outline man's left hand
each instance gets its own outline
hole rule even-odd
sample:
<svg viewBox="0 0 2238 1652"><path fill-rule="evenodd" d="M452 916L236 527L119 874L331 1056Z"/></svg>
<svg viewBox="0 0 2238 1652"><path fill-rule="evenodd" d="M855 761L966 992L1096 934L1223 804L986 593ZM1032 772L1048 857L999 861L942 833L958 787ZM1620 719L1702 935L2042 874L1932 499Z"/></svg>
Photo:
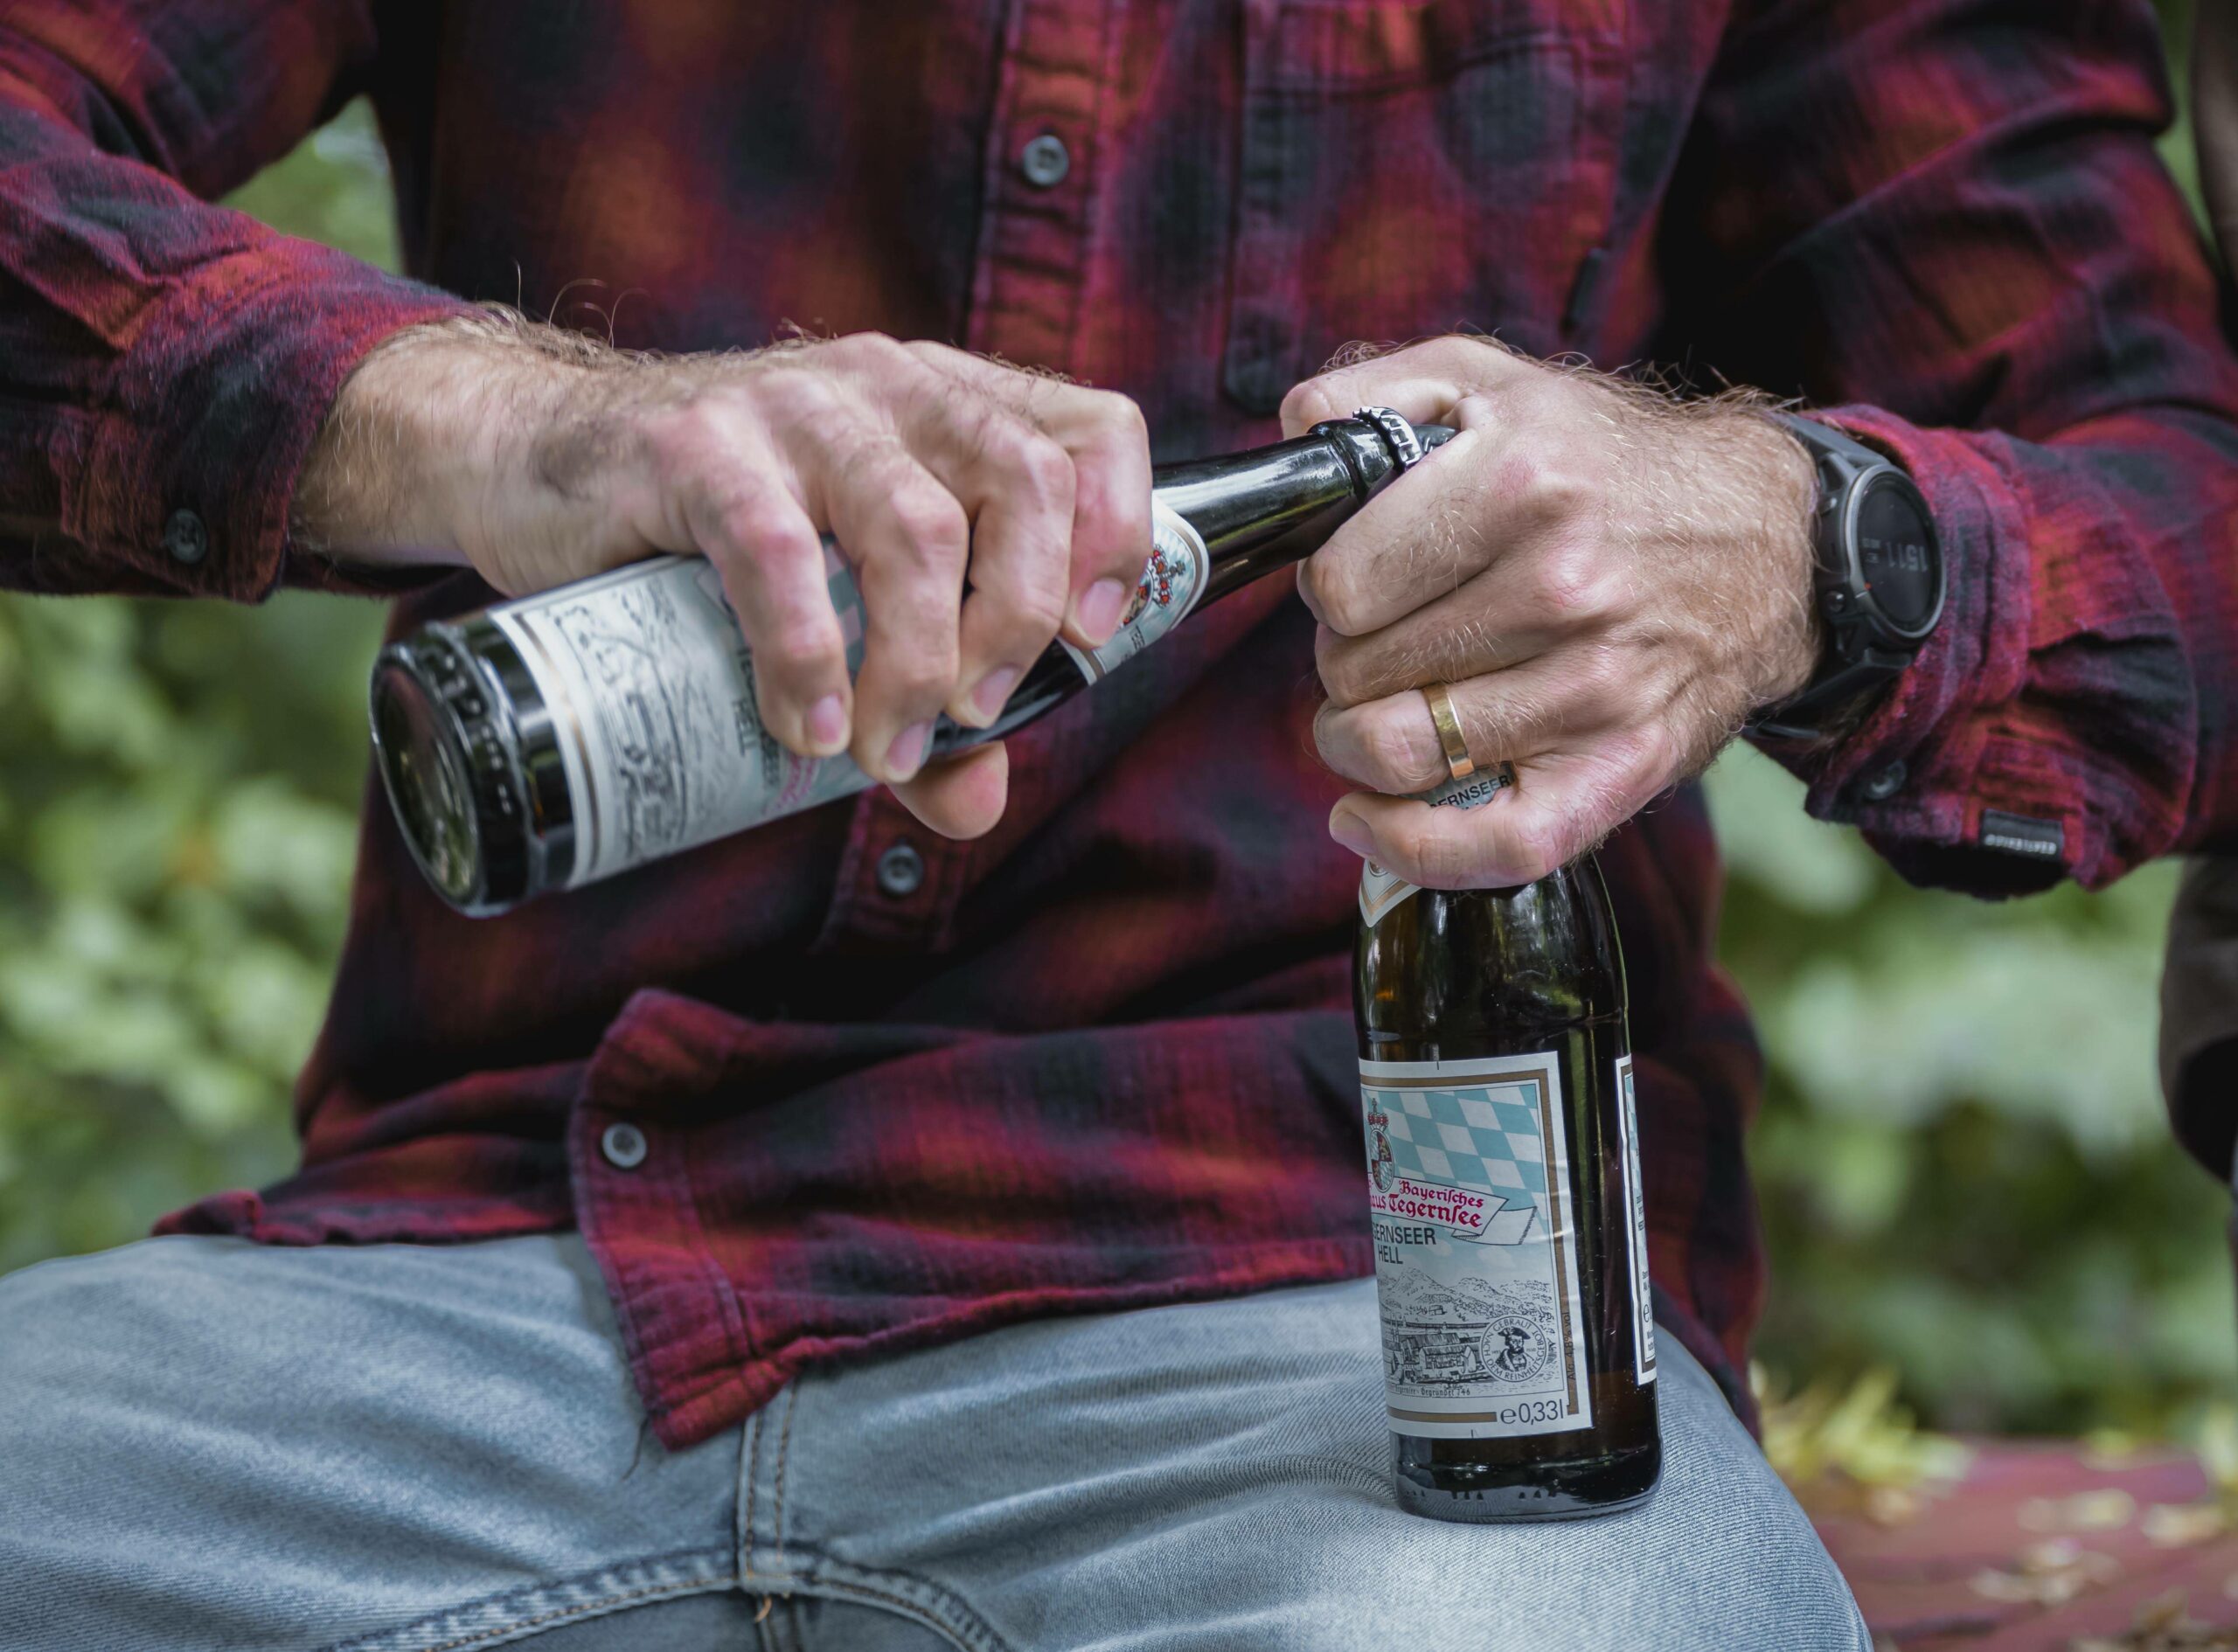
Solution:
<svg viewBox="0 0 2238 1652"><path fill-rule="evenodd" d="M1323 760L1367 790L1339 801L1329 823L1332 837L1412 882L1435 887L1495 887L1531 882L1586 850L1661 793L1703 767L1754 712L1807 684L1820 649L1811 581L1812 469L1799 442L1737 399L1685 403L1584 370L1546 366L1483 339L1455 336L1330 371L1292 390L1281 410L1287 434L1373 404L1461 431L1406 482L1374 501L1299 569L1299 588L1317 621L1318 670L1329 697L1316 725ZM1519 784L1477 809L1432 809L1411 797L1448 779L1448 763L1421 687L1444 682L1477 767L1512 763Z"/></svg>

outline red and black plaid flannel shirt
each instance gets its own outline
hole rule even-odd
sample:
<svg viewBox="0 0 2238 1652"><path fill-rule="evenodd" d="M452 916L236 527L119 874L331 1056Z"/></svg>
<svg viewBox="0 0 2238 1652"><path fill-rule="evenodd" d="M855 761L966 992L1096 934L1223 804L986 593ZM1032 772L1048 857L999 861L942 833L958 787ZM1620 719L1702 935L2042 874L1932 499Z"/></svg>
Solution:
<svg viewBox="0 0 2238 1652"><path fill-rule="evenodd" d="M321 413L355 359L394 327L494 298L540 313L590 292L622 344L684 350L757 343L785 323L936 337L1063 371L1139 398L1166 455L1266 440L1280 395L1344 343L1474 326L1534 352L1664 361L1808 398L1908 465L1937 509L1955 583L1934 643L1866 727L1810 765L1813 811L1856 823L1908 875L1986 892L2111 877L2234 819L2238 371L2217 336L2214 282L2151 141L2168 108L2152 14L2139 0L1072 0L770 6L659 0L13 0L0 19L0 578L24 588L262 595L284 580L337 581L288 545L289 492ZM1358 863L1324 836L1335 785L1312 756L1310 625L1282 580L1228 603L1017 741L1010 815L983 843L936 842L880 792L483 924L452 917L420 886L379 803L369 806L351 935L329 1024L299 1090L305 1166L276 1189L213 1197L168 1226L280 1242L464 1239L581 1225L606 1274L654 1424L673 1443L732 1422L806 1364L952 1336L1024 1316L1200 1298L1369 1270L1345 966ZM1762 1288L1742 1144L1759 1066L1745 1012L1712 964L1718 867L1692 790L1623 831L1604 854L1630 961L1655 1274L1671 1328L1732 1384ZM357 93L372 95L393 151L412 283L205 205ZM403 602L400 627L486 594L456 579ZM2186 1121L2194 1148L2228 1165L2232 1111ZM625 1170L599 1148L617 1121L642 1127L650 1152ZM877 876L898 844L921 857L922 878Z"/></svg>

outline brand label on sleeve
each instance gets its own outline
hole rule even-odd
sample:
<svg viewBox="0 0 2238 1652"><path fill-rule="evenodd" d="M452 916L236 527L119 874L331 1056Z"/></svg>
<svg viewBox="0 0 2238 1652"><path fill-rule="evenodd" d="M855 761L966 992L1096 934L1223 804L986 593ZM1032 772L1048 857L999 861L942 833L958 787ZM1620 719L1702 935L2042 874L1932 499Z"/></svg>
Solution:
<svg viewBox="0 0 2238 1652"><path fill-rule="evenodd" d="M1375 1246L1389 1426L1396 1433L1431 1438L1472 1439L1558 1433L1591 1427L1593 1419L1557 1052L1452 1062L1360 1062L1371 1219Z"/></svg>
<svg viewBox="0 0 2238 1652"><path fill-rule="evenodd" d="M1154 500L1152 510L1152 552L1119 628L1105 643L1090 652L1065 642L1061 644L1091 686L1159 639L1187 616L1203 596L1210 573L1210 555L1193 525L1169 507Z"/></svg>
<svg viewBox="0 0 2238 1652"><path fill-rule="evenodd" d="M1643 1386L1656 1378L1656 1355L1644 1181L1638 1139L1632 1057L1627 1054L1616 1062L1619 1125L1624 1170L1624 1192L1629 1206L1626 1226L1633 1312L1636 1326L1636 1378Z"/></svg>
<svg viewBox="0 0 2238 1652"><path fill-rule="evenodd" d="M700 558L663 557L492 609L490 616L518 650L553 718L578 831L573 887L863 789L871 781L848 758L804 759L788 751L763 727L754 694L750 654L714 567ZM861 605L851 574L827 538L827 585L845 636L850 675L861 664Z"/></svg>

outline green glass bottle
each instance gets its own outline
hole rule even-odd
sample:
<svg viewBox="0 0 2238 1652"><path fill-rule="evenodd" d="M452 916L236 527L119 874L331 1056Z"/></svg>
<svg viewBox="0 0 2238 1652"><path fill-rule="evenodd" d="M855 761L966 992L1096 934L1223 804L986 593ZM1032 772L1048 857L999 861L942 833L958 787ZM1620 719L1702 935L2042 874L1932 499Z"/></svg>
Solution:
<svg viewBox="0 0 2238 1652"><path fill-rule="evenodd" d="M1660 1474L1653 1331L1621 948L1598 865L1589 856L1526 887L1449 892L1415 888L1368 863L1363 872L1355 959L1355 1017L1394 1467L1400 1506L1429 1517L1477 1522L1564 1518L1615 1510L1646 1499ZM1428 800L1474 807L1511 781L1504 774L1454 783Z"/></svg>

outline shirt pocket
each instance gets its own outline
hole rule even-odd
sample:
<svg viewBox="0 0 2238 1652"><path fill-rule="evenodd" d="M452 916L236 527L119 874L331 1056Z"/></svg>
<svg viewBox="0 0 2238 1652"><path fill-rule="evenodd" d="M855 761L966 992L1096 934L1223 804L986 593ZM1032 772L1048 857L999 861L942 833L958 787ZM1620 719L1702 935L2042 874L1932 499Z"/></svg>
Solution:
<svg viewBox="0 0 2238 1652"><path fill-rule="evenodd" d="M1533 354L1552 354L1581 330L1611 218L1626 80L1626 0L1246 0L1244 83L1237 216L1223 381L1229 396L1254 413L1273 412L1288 389L1351 341L1387 343L1464 328L1493 332Z"/></svg>

